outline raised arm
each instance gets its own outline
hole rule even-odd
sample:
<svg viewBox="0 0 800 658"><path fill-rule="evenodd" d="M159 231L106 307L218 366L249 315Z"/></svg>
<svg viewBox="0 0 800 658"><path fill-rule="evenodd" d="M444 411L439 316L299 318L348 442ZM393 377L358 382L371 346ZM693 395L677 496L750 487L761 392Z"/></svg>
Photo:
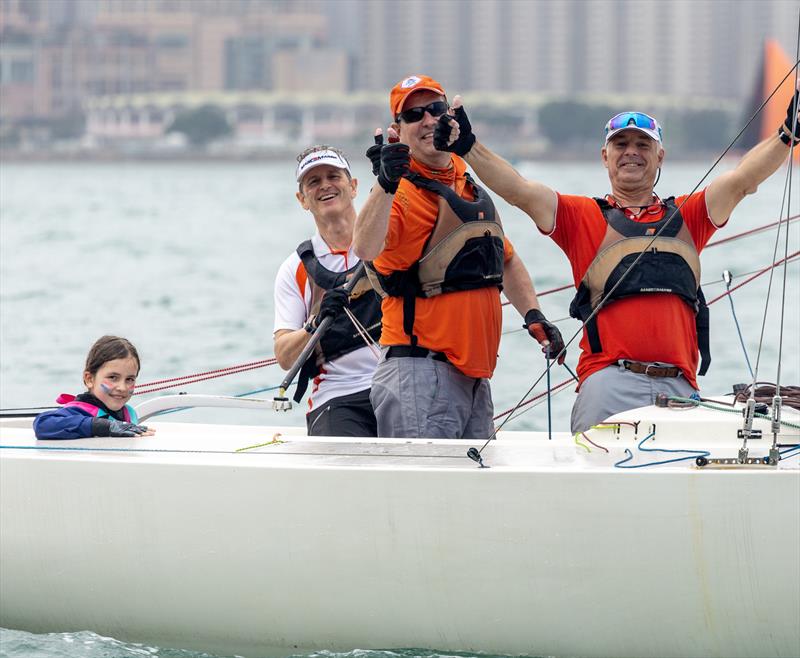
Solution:
<svg viewBox="0 0 800 658"><path fill-rule="evenodd" d="M371 190L365 203L358 215L354 225L353 240L353 247L356 254L361 260L370 261L375 259L383 250L388 229L390 212L394 198L394 193L388 193L379 185L375 185Z"/></svg>
<svg viewBox="0 0 800 658"><path fill-rule="evenodd" d="M710 184L706 191L706 204L712 222L719 226L726 221L735 207L746 195L755 193L760 184L778 170L782 163L786 162L792 140L793 131L795 145L800 141L800 114L797 109L800 98L800 91L796 91L787 109L786 123L772 136L767 138L748 151L734 170L721 175Z"/></svg>
<svg viewBox="0 0 800 658"><path fill-rule="evenodd" d="M389 144L384 145L382 133L379 128L375 134L375 144L368 149L366 153L372 164L372 169L378 184L373 186L365 203L355 222L353 245L356 255L362 260L371 261L383 251L388 230L390 213L395 194L401 178L410 169L410 154L408 146L398 142L398 135L392 127L388 129Z"/></svg>
<svg viewBox="0 0 800 658"><path fill-rule="evenodd" d="M554 229L557 204L557 196L553 190L542 183L526 180L506 161L476 140L462 103L461 96L455 96L452 107L453 115L442 115L436 129L435 144L438 149L451 151L463 157L483 183L509 203L521 209L531 217L541 231L548 233Z"/></svg>

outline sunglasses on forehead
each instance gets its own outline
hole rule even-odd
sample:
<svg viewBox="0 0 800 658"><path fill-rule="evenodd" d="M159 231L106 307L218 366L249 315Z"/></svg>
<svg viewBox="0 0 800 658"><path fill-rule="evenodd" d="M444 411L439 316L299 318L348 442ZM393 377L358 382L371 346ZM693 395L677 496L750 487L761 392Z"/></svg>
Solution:
<svg viewBox="0 0 800 658"><path fill-rule="evenodd" d="M611 132L630 127L634 127L649 132L650 136L660 142L662 138L662 131L657 121L652 117L646 114L639 112L623 112L611 118L605 126L606 141Z"/></svg>
<svg viewBox="0 0 800 658"><path fill-rule="evenodd" d="M655 119L646 114L637 112L626 112L617 115L608 122L606 129L607 131L632 126L644 129L655 130L658 125Z"/></svg>
<svg viewBox="0 0 800 658"><path fill-rule="evenodd" d="M435 101L425 106L412 108L399 113L397 120L402 120L407 123L412 123L419 122L424 117L425 111L435 118L441 116L448 110L449 106L446 101Z"/></svg>

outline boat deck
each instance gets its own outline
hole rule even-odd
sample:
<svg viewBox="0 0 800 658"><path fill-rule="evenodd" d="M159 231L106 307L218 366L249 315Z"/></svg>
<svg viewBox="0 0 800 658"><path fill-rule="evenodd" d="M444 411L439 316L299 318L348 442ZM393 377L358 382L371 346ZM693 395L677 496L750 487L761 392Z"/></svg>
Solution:
<svg viewBox="0 0 800 658"><path fill-rule="evenodd" d="M800 472L797 453L774 466L751 464L722 469L696 466L695 455L736 458L742 415L701 408L682 410L647 407L620 414L609 429L592 429L576 443L567 433L503 432L482 451L487 468L480 469L465 453L479 441L310 438L299 428L150 422L159 432L152 438L36 441L28 420L0 422L0 625L41 633L85 628L131 642L250 656L426 647L449 652L599 658L734 658L797 656L800 609ZM772 442L768 422L758 420L764 438L750 441L752 457L765 457ZM789 426L779 441L790 446L799 441L798 431ZM786 410L784 420L798 426L797 412Z"/></svg>
<svg viewBox="0 0 800 658"><path fill-rule="evenodd" d="M470 448L482 449L485 440L421 439L367 439L308 437L302 427L198 424L148 420L147 424L157 430L156 436L139 438L90 438L77 440L39 441L33 435L30 419L0 420L0 448L8 455L18 450L41 458L109 460L129 459L156 461L162 463L213 463L249 467L347 468L476 469L479 465L466 455ZM743 441L737 436L742 424L741 413L726 413L702 407L679 409L650 406L615 415L605 427L593 429L576 439L566 432L554 432L551 439L546 432L502 431L481 451L487 470L576 470L614 468L631 451L633 458L621 465L629 467L653 463L653 467L684 470L694 466L692 451L707 451L712 457L735 458ZM756 418L753 429L761 430L762 438L749 440L750 457L765 458L772 443L769 420ZM786 445L800 443L800 430L785 425L778 442ZM784 407L782 419L800 428L800 412ZM779 468L799 469L800 463L796 455L781 461ZM659 464L654 463L686 456L683 461ZM651 434L643 448L638 447L641 441ZM686 453L652 452L681 450Z"/></svg>

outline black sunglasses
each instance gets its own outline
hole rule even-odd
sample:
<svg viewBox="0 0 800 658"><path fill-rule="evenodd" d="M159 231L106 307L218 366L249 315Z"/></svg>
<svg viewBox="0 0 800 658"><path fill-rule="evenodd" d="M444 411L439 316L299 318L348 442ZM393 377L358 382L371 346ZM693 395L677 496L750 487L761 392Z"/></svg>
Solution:
<svg viewBox="0 0 800 658"><path fill-rule="evenodd" d="M440 116L447 112L449 105L444 101L435 101L425 106L412 108L399 113L397 120L401 119L407 123L415 123L421 121L427 111L431 116L435 118Z"/></svg>

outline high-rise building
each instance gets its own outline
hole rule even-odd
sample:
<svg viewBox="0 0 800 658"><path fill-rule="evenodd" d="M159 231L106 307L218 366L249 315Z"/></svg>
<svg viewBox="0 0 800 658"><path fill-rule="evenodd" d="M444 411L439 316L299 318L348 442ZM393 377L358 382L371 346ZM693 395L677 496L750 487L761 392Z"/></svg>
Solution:
<svg viewBox="0 0 800 658"><path fill-rule="evenodd" d="M0 121L30 116L50 117L78 111L90 97L139 93L271 91L318 93L384 92L405 75L424 72L441 80L449 91L487 96L500 91L507 97L601 97L606 94L668 98L670 102L743 101L751 92L764 38L777 38L788 52L793 52L798 8L796 0L405 0L398 2L379 0L0 0Z"/></svg>
<svg viewBox="0 0 800 658"><path fill-rule="evenodd" d="M532 93L553 95L610 93L740 99L749 93L765 37L778 38L788 50L795 39L798 5L790 0L551 0L407 0L401 3L340 0L336 5L361 25L358 86L368 89L385 89L408 73L424 72L442 79L449 89Z"/></svg>

